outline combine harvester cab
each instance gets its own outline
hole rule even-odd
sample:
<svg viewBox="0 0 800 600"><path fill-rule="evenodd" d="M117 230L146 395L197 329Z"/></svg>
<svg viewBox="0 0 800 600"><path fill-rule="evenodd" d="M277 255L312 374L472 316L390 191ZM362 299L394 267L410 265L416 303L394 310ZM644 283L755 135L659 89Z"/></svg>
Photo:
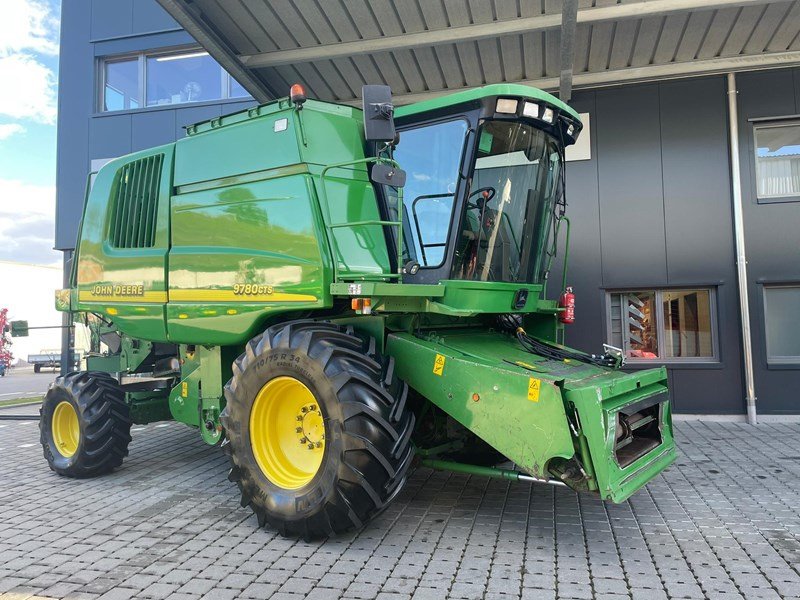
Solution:
<svg viewBox="0 0 800 600"><path fill-rule="evenodd" d="M675 458L665 369L622 373L622 351L610 348L595 356L564 346L565 325L574 321L574 298L563 266L559 301L548 298L546 287L561 237L570 238L565 196L564 151L582 130L578 113L551 95L525 85L493 85L396 108L386 86L364 86L363 109L312 100L295 84L288 98L191 126L183 140L110 161L98 174L87 194L69 288L58 292L56 305L92 327L92 350L86 358L87 370L64 375L47 391L40 423L43 452L52 470L73 478L99 475L120 466L127 453L131 424L173 419L197 429L205 443L221 446L230 458L230 476L261 525L269 524L286 536L320 537L358 528L379 513L401 490L414 464L481 475L562 485L621 503L667 467Z"/></svg>

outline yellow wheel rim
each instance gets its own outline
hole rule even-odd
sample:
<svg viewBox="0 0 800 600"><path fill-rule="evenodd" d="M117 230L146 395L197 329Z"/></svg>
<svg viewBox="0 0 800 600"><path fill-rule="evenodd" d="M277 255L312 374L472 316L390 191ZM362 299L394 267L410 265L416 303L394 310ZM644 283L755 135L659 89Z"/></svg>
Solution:
<svg viewBox="0 0 800 600"><path fill-rule="evenodd" d="M267 382L257 394L251 410L249 423L251 448L258 465L266 477L276 486L291 490L301 488L312 480L321 466L325 445L325 425L321 409L312 392L301 382L293 377L281 376Z"/></svg>
<svg viewBox="0 0 800 600"><path fill-rule="evenodd" d="M65 457L69 458L76 452L80 438L80 429L78 416L73 406L69 402L63 401L57 405L53 414L52 423L52 434L55 445L59 453Z"/></svg>

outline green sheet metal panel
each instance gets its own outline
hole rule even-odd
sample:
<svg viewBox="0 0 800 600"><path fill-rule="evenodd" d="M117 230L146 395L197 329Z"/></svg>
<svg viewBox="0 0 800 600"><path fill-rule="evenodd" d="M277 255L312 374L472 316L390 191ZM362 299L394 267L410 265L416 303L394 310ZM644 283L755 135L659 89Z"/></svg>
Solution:
<svg viewBox="0 0 800 600"><path fill-rule="evenodd" d="M534 372L505 361L516 358L519 353L508 336L483 332L456 331L444 333L436 340L425 340L406 333L389 334L387 341L387 353L395 358L397 374L422 395L535 477L548 478L547 463L555 457L570 458L575 452L560 391L552 379L547 377L545 372Z"/></svg>
<svg viewBox="0 0 800 600"><path fill-rule="evenodd" d="M586 378L564 381L565 400L576 408L579 418L579 426L588 443L591 461L601 497L616 502L622 502L659 474L677 458L672 428L671 408L667 393L667 376L665 367L631 373L617 371L605 371ZM661 395L665 398L659 416L661 444L622 468L615 455L617 412L642 400Z"/></svg>
<svg viewBox="0 0 800 600"><path fill-rule="evenodd" d="M170 340L185 343L240 344L252 337L267 317L281 312L321 308L331 305L330 289L331 273L322 225L310 174L297 173L264 180L207 189L172 197L172 246L169 258L169 285L170 301L167 311Z"/></svg>
<svg viewBox="0 0 800 600"><path fill-rule="evenodd" d="M130 155L110 162L98 173L86 204L78 248L76 269L77 309L97 312L112 320L131 336L154 341L165 341L164 307L167 300L165 273L169 239L169 202L174 146L170 144ZM114 211L122 202L127 203L119 226L133 227L147 207L142 197L149 190L158 193L153 238L140 240L143 247L115 248L109 240ZM145 163L155 156L160 156L161 174L144 169Z"/></svg>
<svg viewBox="0 0 800 600"><path fill-rule="evenodd" d="M299 134L296 128L295 113L285 102L276 102L271 104L216 119L188 128L189 136L176 142L176 151L174 183L176 187L266 170L301 162L297 139Z"/></svg>

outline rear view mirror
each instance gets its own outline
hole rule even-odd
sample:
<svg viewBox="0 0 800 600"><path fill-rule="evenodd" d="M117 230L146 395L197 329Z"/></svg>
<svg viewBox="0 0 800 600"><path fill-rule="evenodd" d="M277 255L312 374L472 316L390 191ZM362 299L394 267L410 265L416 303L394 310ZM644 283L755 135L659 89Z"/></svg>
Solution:
<svg viewBox="0 0 800 600"><path fill-rule="evenodd" d="M393 107L390 87L381 85L367 85L362 87L362 93L364 124L365 137L367 142L392 142L395 138L395 130L393 118Z"/></svg>
<svg viewBox="0 0 800 600"><path fill-rule="evenodd" d="M404 186L406 181L406 172L401 169L392 166L388 164L376 164L372 167L370 176L372 181L376 183L390 186L400 188Z"/></svg>

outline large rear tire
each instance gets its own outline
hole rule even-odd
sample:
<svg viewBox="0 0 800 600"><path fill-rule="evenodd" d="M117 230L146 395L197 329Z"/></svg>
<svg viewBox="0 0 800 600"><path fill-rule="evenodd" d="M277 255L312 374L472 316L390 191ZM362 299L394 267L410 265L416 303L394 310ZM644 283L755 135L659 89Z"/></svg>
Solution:
<svg viewBox="0 0 800 600"><path fill-rule="evenodd" d="M40 410L40 439L45 457L51 469L60 475L79 478L92 477L106 473L121 465L128 452L128 445L131 440L129 410L117 381L107 373L97 372L76 372L57 378L48 390Z"/></svg>
<svg viewBox="0 0 800 600"><path fill-rule="evenodd" d="M247 343L246 351L233 364L233 376L225 388L226 406L220 418L227 434L223 446L231 461L230 479L240 487L242 507L250 505L261 526L269 524L284 536L311 539L342 533L362 526L387 506L404 484L414 455L411 440L415 417L406 404L407 384L394 377L393 359L380 359L374 351L374 340L361 338L350 328L317 321L296 321L274 326Z"/></svg>

